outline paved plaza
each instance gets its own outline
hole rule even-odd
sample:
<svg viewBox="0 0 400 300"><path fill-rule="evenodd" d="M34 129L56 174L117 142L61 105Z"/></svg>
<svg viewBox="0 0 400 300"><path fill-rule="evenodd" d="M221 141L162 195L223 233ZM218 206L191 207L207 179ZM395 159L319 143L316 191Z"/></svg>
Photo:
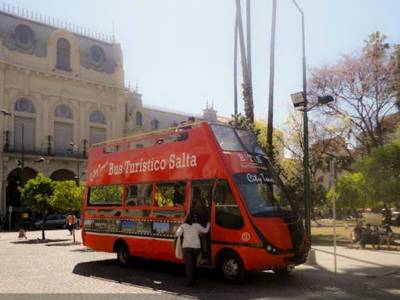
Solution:
<svg viewBox="0 0 400 300"><path fill-rule="evenodd" d="M338 247L338 273L334 274L332 247L324 246L315 247L317 266L299 266L289 278L280 278L270 272L266 272L250 274L247 283L240 285L230 285L219 281L214 271L203 270L196 287L183 287L184 273L182 266L168 263L135 260L129 268L121 268L116 263L115 254L94 252L84 247L80 242L80 232L77 232L78 244L73 244L70 236L66 230L46 231L47 242L42 242L38 239L41 235L40 231L29 232L27 240L17 239L17 232L0 232L0 299L21 299L28 294L51 294L49 299L67 299L78 298L109 299L109 294L116 294L121 298L132 298L132 293L147 299L174 299L193 298L208 299L212 298L251 299L261 298L270 299L319 299L323 297L327 299L400 299L400 251L346 249L348 248ZM29 299L44 299L42 295L32 295ZM101 296L95 294L106 294Z"/></svg>

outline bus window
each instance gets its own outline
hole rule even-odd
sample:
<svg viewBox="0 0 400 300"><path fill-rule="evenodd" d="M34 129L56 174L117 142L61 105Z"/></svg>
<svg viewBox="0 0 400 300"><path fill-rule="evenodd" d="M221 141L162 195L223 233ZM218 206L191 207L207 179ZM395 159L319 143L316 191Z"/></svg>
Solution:
<svg viewBox="0 0 400 300"><path fill-rule="evenodd" d="M168 217L172 218L177 217L183 217L185 213L183 209L185 201L185 190L186 182L175 182L173 183L160 183L155 185L155 197L154 206L157 208L153 212L156 217ZM166 210L165 208L177 208L173 210L170 209Z"/></svg>
<svg viewBox="0 0 400 300"><path fill-rule="evenodd" d="M89 193L89 205L96 206L107 205L111 205L120 206L122 203L122 198L123 186L112 185L110 186L105 186L91 187Z"/></svg>
<svg viewBox="0 0 400 300"><path fill-rule="evenodd" d="M229 151L245 151L235 133L233 128L227 126L214 124L212 125L211 126L212 130L222 150Z"/></svg>
<svg viewBox="0 0 400 300"><path fill-rule="evenodd" d="M231 229L241 229L243 226L243 219L239 208L234 197L230 188L226 180L220 180L217 184L215 195L216 207L216 224L221 227Z"/></svg>
<svg viewBox="0 0 400 300"><path fill-rule="evenodd" d="M152 202L152 184L138 184L136 185L131 185L127 187L126 206L151 206Z"/></svg>

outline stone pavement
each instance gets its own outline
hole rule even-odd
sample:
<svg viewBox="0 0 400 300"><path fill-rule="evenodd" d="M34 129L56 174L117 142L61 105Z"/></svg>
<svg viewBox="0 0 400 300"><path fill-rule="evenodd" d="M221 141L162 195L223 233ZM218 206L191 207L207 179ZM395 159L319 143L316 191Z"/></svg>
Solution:
<svg viewBox="0 0 400 300"><path fill-rule="evenodd" d="M360 250L338 247L338 274L333 273L332 247L322 246L315 247L318 266L300 266L287 278L278 277L270 272L251 273L245 285L230 285L220 282L213 271L203 270L196 286L191 288L183 287L184 273L182 266L173 264L136 260L129 268L120 268L115 262L115 254L90 251L80 244L72 244L71 237L66 230L46 231L47 242L37 240L41 235L40 231L28 232L28 240L18 240L16 232L0 232L0 299L62 299L89 299L110 299L110 294L117 298L126 299L134 295L140 298L186 299L191 298L207 299L211 298L252 299L258 298L273 299L319 299L323 297L329 299L400 299L400 251ZM79 243L80 233L76 232Z"/></svg>

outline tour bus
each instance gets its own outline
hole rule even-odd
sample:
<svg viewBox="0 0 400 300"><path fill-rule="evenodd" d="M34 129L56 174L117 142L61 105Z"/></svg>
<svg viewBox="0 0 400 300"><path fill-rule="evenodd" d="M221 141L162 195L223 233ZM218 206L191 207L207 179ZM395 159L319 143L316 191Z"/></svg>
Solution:
<svg viewBox="0 0 400 300"><path fill-rule="evenodd" d="M87 177L82 214L82 237L84 245L97 251L116 252L119 264L126 265L131 256L182 263L175 255L174 239L176 230L189 214L196 214L201 225L212 224L209 233L201 237L201 257L198 262L203 267L216 268L225 279L232 282L243 281L247 271L272 270L279 274L287 273L297 265L305 262L309 249L309 244L297 210L286 197L284 187L263 150L258 146L254 135L249 131L218 123L199 122L160 131L105 142L92 146L89 151Z"/></svg>

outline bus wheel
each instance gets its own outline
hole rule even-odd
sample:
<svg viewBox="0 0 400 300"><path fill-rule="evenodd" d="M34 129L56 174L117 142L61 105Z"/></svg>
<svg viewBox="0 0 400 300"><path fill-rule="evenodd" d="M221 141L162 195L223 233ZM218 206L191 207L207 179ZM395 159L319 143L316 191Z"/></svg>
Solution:
<svg viewBox="0 0 400 300"><path fill-rule="evenodd" d="M130 258L130 255L129 250L126 244L124 243L120 243L117 247L116 251L117 253L117 259L120 266L127 266L129 262Z"/></svg>
<svg viewBox="0 0 400 300"><path fill-rule="evenodd" d="M230 283L241 283L245 281L246 273L243 263L240 257L236 253L232 252L228 252L221 256L218 265L218 270L220 274L224 280Z"/></svg>

